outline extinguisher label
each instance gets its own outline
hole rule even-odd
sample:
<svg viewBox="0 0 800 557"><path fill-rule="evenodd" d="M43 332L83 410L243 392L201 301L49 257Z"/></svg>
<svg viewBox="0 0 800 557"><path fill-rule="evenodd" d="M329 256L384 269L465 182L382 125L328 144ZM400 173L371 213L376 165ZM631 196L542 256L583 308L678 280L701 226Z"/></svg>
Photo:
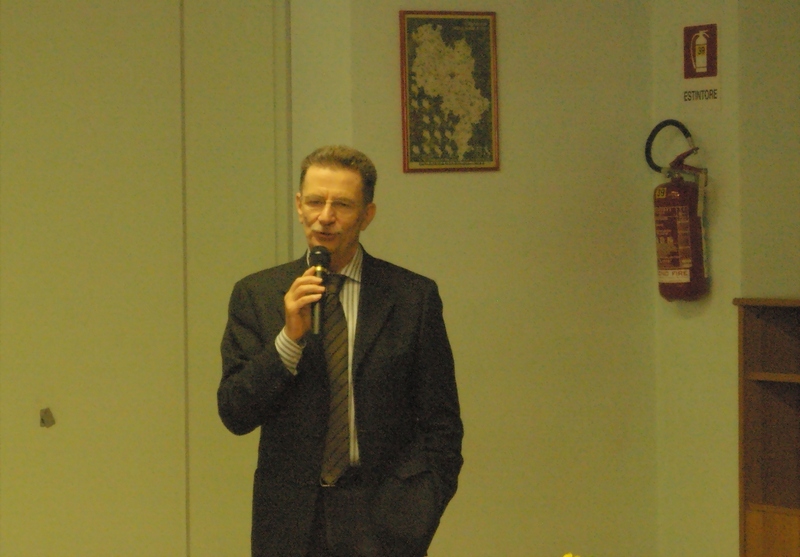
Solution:
<svg viewBox="0 0 800 557"><path fill-rule="evenodd" d="M690 282L690 269L692 265L692 251L690 231L690 211L688 206L656 206L655 211L655 220L659 282L679 283L684 282Z"/></svg>
<svg viewBox="0 0 800 557"><path fill-rule="evenodd" d="M666 270L658 269L658 283L689 283L691 279L690 274L690 269L680 269Z"/></svg>

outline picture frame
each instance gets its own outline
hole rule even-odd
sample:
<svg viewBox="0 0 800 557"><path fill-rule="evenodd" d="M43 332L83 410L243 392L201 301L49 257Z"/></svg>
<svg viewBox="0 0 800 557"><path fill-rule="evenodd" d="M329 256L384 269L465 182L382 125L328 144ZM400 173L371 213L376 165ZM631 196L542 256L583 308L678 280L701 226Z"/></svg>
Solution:
<svg viewBox="0 0 800 557"><path fill-rule="evenodd" d="M500 169L496 29L496 12L422 11L400 11L400 22L402 102L403 172L472 171L495 171Z"/></svg>

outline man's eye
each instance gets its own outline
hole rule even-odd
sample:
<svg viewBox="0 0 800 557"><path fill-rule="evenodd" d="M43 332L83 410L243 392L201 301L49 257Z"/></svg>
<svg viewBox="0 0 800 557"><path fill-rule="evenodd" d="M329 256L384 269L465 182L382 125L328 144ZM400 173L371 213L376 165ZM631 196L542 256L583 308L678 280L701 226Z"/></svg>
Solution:
<svg viewBox="0 0 800 557"><path fill-rule="evenodd" d="M306 204L311 207L321 207L325 205L324 201L316 199L306 199Z"/></svg>
<svg viewBox="0 0 800 557"><path fill-rule="evenodd" d="M354 206L352 203L344 201L334 201L333 204L334 208L338 210L352 210Z"/></svg>

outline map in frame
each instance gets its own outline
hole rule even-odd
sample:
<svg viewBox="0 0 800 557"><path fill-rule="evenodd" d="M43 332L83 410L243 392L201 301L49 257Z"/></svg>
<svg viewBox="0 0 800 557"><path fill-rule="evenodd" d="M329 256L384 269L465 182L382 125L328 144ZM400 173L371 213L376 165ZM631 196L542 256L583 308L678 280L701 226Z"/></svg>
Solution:
<svg viewBox="0 0 800 557"><path fill-rule="evenodd" d="M403 136L403 160L404 172L499 170L499 151L496 54L496 12L464 12L400 11Z"/></svg>

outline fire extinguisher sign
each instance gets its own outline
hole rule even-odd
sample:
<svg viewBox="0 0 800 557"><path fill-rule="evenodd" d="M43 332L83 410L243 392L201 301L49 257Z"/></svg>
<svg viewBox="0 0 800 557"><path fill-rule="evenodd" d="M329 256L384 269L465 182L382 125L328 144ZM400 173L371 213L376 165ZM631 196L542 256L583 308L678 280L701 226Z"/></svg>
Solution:
<svg viewBox="0 0 800 557"><path fill-rule="evenodd" d="M684 79L691 80L702 78L716 78L718 74L718 37L716 23L703 25L683 27L683 57ZM710 82L700 82L706 85L683 90L683 102L710 101L715 101L719 99L719 89L715 79Z"/></svg>

